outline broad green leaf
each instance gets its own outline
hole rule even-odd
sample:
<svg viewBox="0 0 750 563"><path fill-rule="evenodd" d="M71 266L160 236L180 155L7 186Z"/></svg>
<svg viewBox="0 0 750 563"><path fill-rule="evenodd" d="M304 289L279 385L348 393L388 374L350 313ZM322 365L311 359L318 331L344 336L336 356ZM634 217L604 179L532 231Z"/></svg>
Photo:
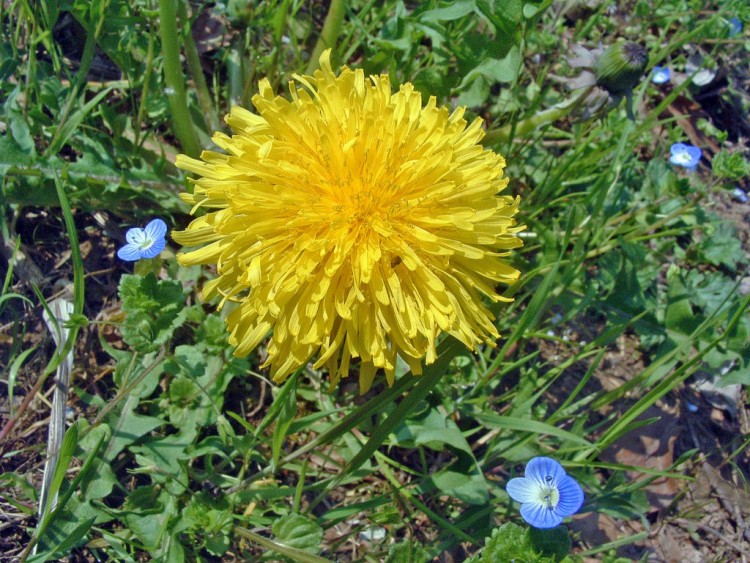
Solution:
<svg viewBox="0 0 750 563"><path fill-rule="evenodd" d="M474 0L459 0L451 3L449 6L430 10L421 13L418 17L420 21L427 22L449 21L456 20L464 16L473 12L476 8L476 4Z"/></svg>
<svg viewBox="0 0 750 563"><path fill-rule="evenodd" d="M411 447L423 445L439 452L444 449L444 445L448 445L460 451L472 454L472 450L462 433L450 417L441 413L435 409L431 409L423 416L417 419L408 419L394 431L395 445L403 447Z"/></svg>
<svg viewBox="0 0 750 563"><path fill-rule="evenodd" d="M489 497L487 485L482 475L474 473L467 474L449 470L443 470L431 476L431 480L437 489L442 493L459 499L469 504L476 505L485 504Z"/></svg>
<svg viewBox="0 0 750 563"><path fill-rule="evenodd" d="M272 526L272 530L278 542L297 549L316 554L320 552L320 545L323 535L323 530L316 522L307 517L300 514L292 513L277 519Z"/></svg>
<svg viewBox="0 0 750 563"><path fill-rule="evenodd" d="M159 546L171 520L178 516L177 502L174 496L167 491L157 486L144 486L136 489L129 494L120 513L123 521L128 527L139 539L149 551L156 551Z"/></svg>

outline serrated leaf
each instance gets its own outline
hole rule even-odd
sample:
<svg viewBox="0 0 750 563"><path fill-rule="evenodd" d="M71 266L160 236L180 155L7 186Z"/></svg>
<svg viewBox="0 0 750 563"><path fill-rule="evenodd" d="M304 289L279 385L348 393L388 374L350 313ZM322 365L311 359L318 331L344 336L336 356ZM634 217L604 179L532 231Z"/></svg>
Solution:
<svg viewBox="0 0 750 563"><path fill-rule="evenodd" d="M170 280L158 280L152 273L145 276L131 275L124 275L120 281L119 292L124 311L128 314L121 330L124 340L136 351L143 353L155 350L170 339L175 329L182 325L186 318L184 308L185 300L181 283Z"/></svg>
<svg viewBox="0 0 750 563"><path fill-rule="evenodd" d="M385 563L427 563L427 553L423 547L416 542L410 541L406 541L394 545L390 547Z"/></svg>
<svg viewBox="0 0 750 563"><path fill-rule="evenodd" d="M211 554L220 557L228 550L230 543L230 536L232 529L233 518L231 509L224 498L215 499L201 492L193 496L188 506L183 510L181 519L175 529L180 532L187 533L194 545L202 544Z"/></svg>
<svg viewBox="0 0 750 563"><path fill-rule="evenodd" d="M486 544L479 556L474 559L477 563L498 563L511 561L538 562L539 558L530 545L528 539L527 531L515 524L511 523L507 523L492 531L491 537L487 539Z"/></svg>

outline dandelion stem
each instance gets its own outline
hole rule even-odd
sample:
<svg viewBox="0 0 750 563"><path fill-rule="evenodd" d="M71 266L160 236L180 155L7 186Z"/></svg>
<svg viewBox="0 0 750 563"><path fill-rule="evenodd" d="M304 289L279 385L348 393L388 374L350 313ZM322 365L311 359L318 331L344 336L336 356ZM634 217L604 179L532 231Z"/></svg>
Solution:
<svg viewBox="0 0 750 563"><path fill-rule="evenodd" d="M347 4L346 0L332 0L320 35L310 57L306 70L306 74L312 74L318 67L318 63L320 56L325 49L334 47L337 39L340 35L344 18L347 8Z"/></svg>
<svg viewBox="0 0 750 563"><path fill-rule="evenodd" d="M167 97L172 117L173 128L183 150L188 156L197 157L201 151L199 142L190 117L180 61L180 55L177 25L177 0L159 0L159 27L162 44L164 72L167 89Z"/></svg>

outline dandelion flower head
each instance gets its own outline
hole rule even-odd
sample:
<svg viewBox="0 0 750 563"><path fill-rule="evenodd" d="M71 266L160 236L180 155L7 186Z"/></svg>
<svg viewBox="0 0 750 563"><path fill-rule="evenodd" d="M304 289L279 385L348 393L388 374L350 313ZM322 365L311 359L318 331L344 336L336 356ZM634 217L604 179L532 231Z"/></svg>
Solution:
<svg viewBox="0 0 750 563"><path fill-rule="evenodd" d="M328 367L333 385L348 374L351 359L360 358L360 389L368 390L378 369L384 370L389 384L393 382L397 356L403 357L415 374L421 373L421 362L432 363L436 358L436 341L441 333L450 334L472 349L482 343L492 344L499 336L482 296L495 301L508 301L497 293L496 284L514 284L520 273L501 259L521 244L515 219L520 199L499 194L506 186L504 158L479 144L483 134L479 118L467 126L462 107L453 111L438 107L433 96L423 108L421 95L407 82L394 94L387 75L371 76L345 67L337 74L331 68L330 51L324 52L314 76L294 76L289 85L290 99L276 95L268 79L261 80L252 101L257 114L236 106L226 118L234 134L215 133L212 141L225 152L203 151L200 161L180 154L176 165L198 175L193 194L182 194L189 204L209 211L173 237L180 244L194 248L178 255L181 265L216 264L218 276L203 287L204 298L221 297L220 303L237 302L227 318L229 338L237 356L246 356L270 334L265 365L277 383L315 356L314 369Z"/></svg>

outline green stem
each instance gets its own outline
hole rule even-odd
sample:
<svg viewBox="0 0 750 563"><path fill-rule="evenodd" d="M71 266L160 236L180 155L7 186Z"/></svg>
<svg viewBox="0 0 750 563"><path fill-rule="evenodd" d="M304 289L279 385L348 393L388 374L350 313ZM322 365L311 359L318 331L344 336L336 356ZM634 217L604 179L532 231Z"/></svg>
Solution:
<svg viewBox="0 0 750 563"><path fill-rule="evenodd" d="M187 8L185 2L180 1L178 7L180 20L182 23L182 39L188 68L195 85L197 98L207 125L210 131L217 131L221 128L218 113L212 102L201 64L200 59L190 28L187 24L188 20Z"/></svg>
<svg viewBox="0 0 750 563"><path fill-rule="evenodd" d="M172 126L183 150L188 156L198 157L201 151L200 145L190 117L181 66L177 24L177 0L159 0L159 27L162 44L164 72L167 89L167 97L172 116Z"/></svg>
<svg viewBox="0 0 750 563"><path fill-rule="evenodd" d="M509 142L511 138L519 138L527 135L540 127L547 125L564 117L580 106L593 87L588 87L580 90L573 97L558 104L547 110L542 111L518 122L507 125L501 128L489 130L482 141L484 145L491 145Z"/></svg>
<svg viewBox="0 0 750 563"><path fill-rule="evenodd" d="M312 53L306 69L306 74L311 75L318 67L320 55L327 49L335 46L337 38L340 36L344 17L347 9L347 4L346 0L332 0L323 28Z"/></svg>

